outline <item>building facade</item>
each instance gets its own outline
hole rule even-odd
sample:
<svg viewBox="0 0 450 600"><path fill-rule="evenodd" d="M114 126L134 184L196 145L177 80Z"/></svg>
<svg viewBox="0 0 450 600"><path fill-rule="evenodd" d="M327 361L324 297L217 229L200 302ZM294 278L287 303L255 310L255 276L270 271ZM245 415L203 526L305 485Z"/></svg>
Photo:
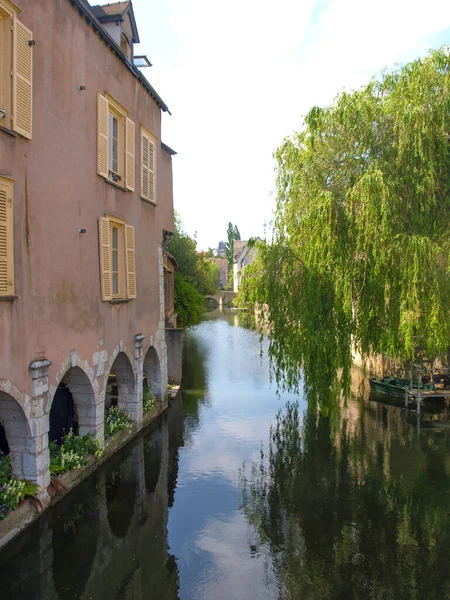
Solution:
<svg viewBox="0 0 450 600"><path fill-rule="evenodd" d="M236 294L239 290L243 270L244 268L255 260L257 253L257 248L253 245L249 245L248 241L238 240L234 240L233 255L233 290Z"/></svg>
<svg viewBox="0 0 450 600"><path fill-rule="evenodd" d="M0 421L12 459L15 476L39 484L43 498L50 479L48 445L52 411L61 420L68 411L81 436L89 432L103 442L105 404L116 403L130 415L138 429L143 425L143 385L152 388L161 411L167 406L167 354L166 350L163 243L173 230L172 150L161 141L161 114L169 109L134 64L133 44L139 39L131 1L108 6L108 12L90 7L86 0L21 0L20 9L10 0L0 0L0 269Z"/></svg>

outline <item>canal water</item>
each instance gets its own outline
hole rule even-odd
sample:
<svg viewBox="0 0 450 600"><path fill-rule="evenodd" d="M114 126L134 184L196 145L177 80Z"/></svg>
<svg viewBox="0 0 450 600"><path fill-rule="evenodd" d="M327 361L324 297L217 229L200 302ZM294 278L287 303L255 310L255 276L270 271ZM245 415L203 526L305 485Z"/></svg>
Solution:
<svg viewBox="0 0 450 600"><path fill-rule="evenodd" d="M321 415L307 408L305 397L277 393L270 381L268 363L258 335L244 326L237 312L213 312L185 335L182 395L167 413L0 552L0 600L30 600L59 599L128 600L177 599L190 600L299 599L450 600L450 431L445 425L445 407L424 415L419 429L413 412L367 399L364 380L355 373L354 395L342 406Z"/></svg>

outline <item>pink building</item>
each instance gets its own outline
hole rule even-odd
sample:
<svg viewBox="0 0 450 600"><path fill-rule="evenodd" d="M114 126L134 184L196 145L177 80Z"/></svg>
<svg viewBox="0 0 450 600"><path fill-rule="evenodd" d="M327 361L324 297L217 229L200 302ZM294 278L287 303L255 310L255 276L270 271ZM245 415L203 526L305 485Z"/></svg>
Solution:
<svg viewBox="0 0 450 600"><path fill-rule="evenodd" d="M91 432L102 442L105 407L114 402L129 413L138 429L143 426L143 384L151 387L158 401L157 414L167 407L167 354L165 320L164 273L164 245L173 230L172 151L161 139L161 114L169 108L134 64L133 46L139 39L131 1L91 8L86 0L21 0L20 9L10 0L0 0L0 421L17 477L39 483L44 501L49 480L49 435L57 437L68 416L81 435Z"/></svg>

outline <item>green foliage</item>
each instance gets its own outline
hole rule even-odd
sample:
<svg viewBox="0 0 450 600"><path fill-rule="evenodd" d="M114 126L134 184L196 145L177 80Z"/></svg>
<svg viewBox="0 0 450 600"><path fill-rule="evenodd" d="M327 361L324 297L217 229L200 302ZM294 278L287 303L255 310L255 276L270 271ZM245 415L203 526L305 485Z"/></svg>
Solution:
<svg viewBox="0 0 450 600"><path fill-rule="evenodd" d="M448 133L450 129L450 58L448 49L444 48L383 76L354 93L342 93L330 107L314 107L306 117L304 130L285 140L276 153L278 198L273 243L260 248L258 260L245 274L243 295L249 309L256 300L263 309L270 333L270 352L277 379L288 387L296 387L301 366L311 398L323 402L335 392L340 369L339 384L348 385L352 342L365 355L374 352L400 359L413 358L418 347L431 357L447 350L450 337L450 227L450 158Z"/></svg>
<svg viewBox="0 0 450 600"><path fill-rule="evenodd" d="M177 322L180 327L187 327L198 322L205 309L204 295L213 295L217 292L218 278L218 266L208 259L208 253L196 253L196 241L189 236L184 230L178 215L176 215L174 233L166 249L176 258L178 266L175 274L174 309L177 316Z"/></svg>
<svg viewBox="0 0 450 600"><path fill-rule="evenodd" d="M20 481L14 477L12 473L11 455L4 456L0 451L0 520L5 519L9 512L17 508L20 502L27 496L34 496L37 492L39 488L37 485L28 483L24 481Z"/></svg>
<svg viewBox="0 0 450 600"><path fill-rule="evenodd" d="M233 225L229 221L227 231L227 242L225 243L226 247L226 257L231 267L232 267L233 263L233 258L234 240L241 240L241 236L237 225Z"/></svg>
<svg viewBox="0 0 450 600"><path fill-rule="evenodd" d="M154 394L150 389L149 387L144 387L143 392L143 408L144 412L147 412L153 408L156 404L156 398Z"/></svg>
<svg viewBox="0 0 450 600"><path fill-rule="evenodd" d="M205 310L205 298L198 292L197 288L182 275L176 271L175 278L174 303L178 326L184 328L199 322L201 317Z"/></svg>
<svg viewBox="0 0 450 600"><path fill-rule="evenodd" d="M448 506L449 481L445 467L449 440L447 432L421 439L421 443L409 444L410 429L404 423L401 411L387 408L384 422L369 403L356 406L352 405L353 418L341 413L338 407L327 417L312 407L302 416L297 403L290 403L277 416L270 433L270 448L262 448L260 460L244 467L241 480L243 510L259 535L253 551L269 554L280 598L286 600L343 598L347 599L389 600L394 598L438 600L448 598L449 578L446 563L450 541ZM394 444L389 443L394 431L398 441Z"/></svg>
<svg viewBox="0 0 450 600"><path fill-rule="evenodd" d="M196 241L187 234L183 229L182 222L177 214L175 218L174 234L171 238L167 246L167 250L173 255L176 260L178 265L177 270L186 280L194 285L200 294L215 294L217 290L217 266L208 259L208 253L197 253L196 248Z"/></svg>
<svg viewBox="0 0 450 600"><path fill-rule="evenodd" d="M108 411L107 410L105 414L104 433L106 441L117 433L121 431L130 430L132 426L132 422L130 416L125 412L121 410L117 407L110 407Z"/></svg>
<svg viewBox="0 0 450 600"><path fill-rule="evenodd" d="M87 463L87 457L90 455L98 458L102 456L102 451L97 441L93 437L91 433L81 437L75 435L71 429L62 439L60 446L54 442L49 443L50 455L50 475L55 476L60 475L68 471L79 468Z"/></svg>

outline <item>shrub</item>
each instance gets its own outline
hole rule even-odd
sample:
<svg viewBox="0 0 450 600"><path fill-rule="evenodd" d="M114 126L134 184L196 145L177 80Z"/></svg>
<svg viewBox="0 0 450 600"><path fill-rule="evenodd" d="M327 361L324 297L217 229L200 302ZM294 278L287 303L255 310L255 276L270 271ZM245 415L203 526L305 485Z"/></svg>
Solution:
<svg viewBox="0 0 450 600"><path fill-rule="evenodd" d="M8 513L17 508L21 500L27 496L34 496L39 489L37 485L28 483L24 481L20 481L12 476L12 467L10 455L4 456L0 451L0 520L5 519Z"/></svg>
<svg viewBox="0 0 450 600"><path fill-rule="evenodd" d="M143 391L143 408L144 412L148 412L150 410L155 406L156 402L156 398L153 392L147 387L145 387Z"/></svg>
<svg viewBox="0 0 450 600"><path fill-rule="evenodd" d="M106 413L104 428L105 439L108 439L117 433L124 430L131 429L132 425L132 421L128 414L121 410L117 407L111 407Z"/></svg>
<svg viewBox="0 0 450 600"><path fill-rule="evenodd" d="M81 437L76 436L71 429L69 433L64 436L60 445L53 442L49 443L50 455L50 473L52 476L61 474L71 470L77 469L86 464L89 454L98 458L102 455L102 451L97 441L89 434Z"/></svg>

